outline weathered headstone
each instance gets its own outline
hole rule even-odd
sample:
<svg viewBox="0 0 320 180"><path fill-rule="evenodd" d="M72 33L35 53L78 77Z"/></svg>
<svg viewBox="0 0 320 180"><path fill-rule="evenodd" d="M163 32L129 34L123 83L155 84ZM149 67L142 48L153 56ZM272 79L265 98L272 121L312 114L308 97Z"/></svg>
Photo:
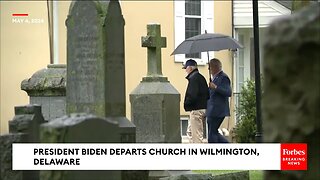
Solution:
<svg viewBox="0 0 320 180"><path fill-rule="evenodd" d="M52 64L47 66L47 68L40 70L33 74L31 78L26 79L22 81L21 85L21 89L27 92L27 93L30 98L30 104L38 104L42 106L42 112L44 117L46 121L62 116L66 114L66 97L65 99L66 91L66 65L58 64Z"/></svg>
<svg viewBox="0 0 320 180"><path fill-rule="evenodd" d="M249 171L240 171L238 172L232 172L220 174L214 175L216 174L202 173L192 173L172 175L167 177L160 178L159 180L249 180Z"/></svg>
<svg viewBox="0 0 320 180"><path fill-rule="evenodd" d="M82 113L82 112L94 114L101 117L111 117L118 122L122 132L121 142L135 142L135 127L125 116L125 72L124 49L124 21L119 3L118 1L103 2L95 1L76 1L71 4L68 18L66 22L67 26L67 52L68 50L67 62L68 66L67 71L67 113Z"/></svg>
<svg viewBox="0 0 320 180"><path fill-rule="evenodd" d="M105 14L102 4L98 1L73 1L70 6L68 17L66 21L67 31L67 90L66 94L67 98L67 113L83 112L95 114L102 117L106 117L106 107L105 103L106 99L105 68L105 50L104 46L105 38L103 30Z"/></svg>
<svg viewBox="0 0 320 180"><path fill-rule="evenodd" d="M17 133L11 134L12 133L8 134L2 135L0 137L0 171L1 171L0 175L0 179L3 180L23 180L34 179L34 176L28 174L28 171L13 171L12 168L12 143L22 143L27 142L27 135L24 133Z"/></svg>
<svg viewBox="0 0 320 180"><path fill-rule="evenodd" d="M311 179L318 179L320 176L320 153L319 139L320 135L319 111L320 103L320 50L320 21L319 2L317 4L290 16L272 23L266 34L266 41L264 55L264 96L263 100L264 138L265 142L298 143L307 143L308 157L307 171L267 171L265 179L282 179L286 180Z"/></svg>
<svg viewBox="0 0 320 180"><path fill-rule="evenodd" d="M160 24L148 24L147 27L147 36L141 38L142 47L147 47L147 57L148 55L147 63L148 69L147 76L143 78L143 81L158 81L167 82L167 77L163 77L162 72L162 65L161 60L162 62L161 55L161 48L165 48L166 46L166 39L165 37L161 37L161 33Z"/></svg>
<svg viewBox="0 0 320 180"><path fill-rule="evenodd" d="M137 142L146 142L159 143L163 142L172 143L177 143L181 142L180 119L180 94L169 82L162 74L161 65L161 48L166 46L166 38L161 37L160 26L159 24L148 24L147 27L148 32L146 37L142 37L142 47L148 47L148 71L147 76L143 78L139 85L134 89L130 95L131 109L131 118L137 129Z"/></svg>
<svg viewBox="0 0 320 180"><path fill-rule="evenodd" d="M19 106L15 107L15 115L12 121L9 121L9 134L1 135L0 138L0 173L0 180L24 180L35 179L35 180L39 179L39 171L12 171L12 143L29 143L27 142L38 143L39 141L39 134L40 124L44 123L44 119L41 113L41 106L35 105L28 105L26 106Z"/></svg>
<svg viewBox="0 0 320 180"><path fill-rule="evenodd" d="M71 4L68 17L66 21L67 31L67 66L67 91L66 95L67 103L67 113L86 113L93 114L100 117L106 117L110 120L116 122L118 126L120 137L116 142L121 143L135 143L135 126L126 118L125 93L125 72L124 49L124 21L119 3L118 1L76 1ZM138 179L146 174L132 171L120 171L121 176L123 180L131 175L135 175L134 179ZM93 176L102 179L107 177L100 175L107 172L96 172L100 176ZM105 142L98 138L98 142ZM93 173L87 173L88 176ZM118 175L119 172L114 172Z"/></svg>
<svg viewBox="0 0 320 180"><path fill-rule="evenodd" d="M181 142L180 119L180 95L176 89L170 84L167 78L162 75L161 48L166 47L166 38L161 36L161 31L160 24L147 24L147 36L141 38L142 47L147 47L147 56L148 54L147 65L148 69L146 77L143 77L141 82L133 91L130 95L131 109L131 118L136 127L136 141L140 143L161 143L165 142L170 143L177 143ZM163 170L165 171L149 171L149 180L158 179L167 176L171 172Z"/></svg>
<svg viewBox="0 0 320 180"><path fill-rule="evenodd" d="M31 142L35 143L39 142L39 133L40 125L45 122L41 112L41 106L37 105L28 105L24 106L16 106L15 109L15 115L12 121L9 121L9 132L12 133L25 133L27 136L27 142Z"/></svg>
<svg viewBox="0 0 320 180"><path fill-rule="evenodd" d="M93 115L81 114L70 114L72 115L65 116L52 120L49 122L41 125L40 135L40 139L42 143L116 143L120 142L120 129L117 122L107 118L99 118ZM40 171L40 180L60 180L64 179L73 180L89 180L87 179L103 180L108 178L111 179L121 179L121 171Z"/></svg>
<svg viewBox="0 0 320 180"><path fill-rule="evenodd" d="M68 81L67 88L67 109L68 113L81 112L92 113L102 117L111 116L121 116L125 115L125 73L124 50L124 20L121 13L121 9L118 2L112 2L87 1L83 2L74 2L70 7L68 18L66 22L68 32L67 43L67 52L68 50L67 62L68 66L67 71L67 77Z"/></svg>

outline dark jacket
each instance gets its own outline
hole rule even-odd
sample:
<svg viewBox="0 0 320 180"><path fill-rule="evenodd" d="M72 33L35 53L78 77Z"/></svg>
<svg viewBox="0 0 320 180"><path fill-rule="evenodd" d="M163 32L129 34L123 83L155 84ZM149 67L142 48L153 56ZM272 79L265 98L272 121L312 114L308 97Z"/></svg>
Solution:
<svg viewBox="0 0 320 180"><path fill-rule="evenodd" d="M217 88L213 90L214 89L210 89L210 98L208 101L206 115L208 117L221 117L230 116L229 99L230 96L231 98L231 91L230 80L228 76L222 71L211 81L218 86L217 87Z"/></svg>
<svg viewBox="0 0 320 180"><path fill-rule="evenodd" d="M190 73L186 78L189 82L186 90L184 102L184 107L185 111L189 111L201 109L206 109L207 105L207 101L209 97L208 88L207 83L204 77L199 73L198 69L196 69Z"/></svg>

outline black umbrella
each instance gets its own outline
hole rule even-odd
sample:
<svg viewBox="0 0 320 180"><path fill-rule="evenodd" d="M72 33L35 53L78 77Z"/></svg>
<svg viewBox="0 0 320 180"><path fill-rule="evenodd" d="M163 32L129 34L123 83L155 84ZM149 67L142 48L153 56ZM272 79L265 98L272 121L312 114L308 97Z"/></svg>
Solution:
<svg viewBox="0 0 320 180"><path fill-rule="evenodd" d="M182 42L173 52L171 55L178 54L189 54L202 52L209 51L216 51L228 49L232 49L243 48L241 44L231 37L226 35L215 33L205 33L207 34L202 34L191 37Z"/></svg>
<svg viewBox="0 0 320 180"><path fill-rule="evenodd" d="M236 40L229 36L221 34L215 33L204 33L206 34L202 34L191 37L185 40L175 49L171 55L180 54L189 54L203 52L207 52L208 60L208 65L209 63L209 55L208 51L218 51L227 49L234 50L235 50L239 48L243 48L243 46ZM210 77L210 72L209 75Z"/></svg>
<svg viewBox="0 0 320 180"><path fill-rule="evenodd" d="M189 54L202 52L209 51L218 51L228 49L234 50L240 48L244 48L241 44L231 37L226 35L215 33L204 33L206 34L202 34L191 37L182 42L173 52L171 55L180 54ZM209 60L209 53L208 55L208 62Z"/></svg>

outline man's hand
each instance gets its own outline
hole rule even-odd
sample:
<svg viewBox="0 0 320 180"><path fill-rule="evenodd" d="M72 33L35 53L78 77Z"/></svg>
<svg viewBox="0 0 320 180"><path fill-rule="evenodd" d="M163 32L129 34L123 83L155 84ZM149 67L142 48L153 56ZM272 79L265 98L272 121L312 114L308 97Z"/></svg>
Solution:
<svg viewBox="0 0 320 180"><path fill-rule="evenodd" d="M217 87L217 85L212 82L209 82L209 88L212 89L216 89Z"/></svg>

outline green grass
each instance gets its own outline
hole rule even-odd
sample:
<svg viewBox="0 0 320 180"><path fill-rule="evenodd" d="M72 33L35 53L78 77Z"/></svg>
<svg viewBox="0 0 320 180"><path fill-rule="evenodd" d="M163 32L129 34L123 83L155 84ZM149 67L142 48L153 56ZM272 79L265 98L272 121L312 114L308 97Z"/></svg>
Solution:
<svg viewBox="0 0 320 180"><path fill-rule="evenodd" d="M216 175L229 173L238 172L238 170L198 170L193 172L202 173L210 173ZM263 171L254 170L250 170L252 171L249 171L249 179L252 180L263 180Z"/></svg>
<svg viewBox="0 0 320 180"><path fill-rule="evenodd" d="M250 180L263 180L263 171L253 170L248 172L250 173L249 174Z"/></svg>

